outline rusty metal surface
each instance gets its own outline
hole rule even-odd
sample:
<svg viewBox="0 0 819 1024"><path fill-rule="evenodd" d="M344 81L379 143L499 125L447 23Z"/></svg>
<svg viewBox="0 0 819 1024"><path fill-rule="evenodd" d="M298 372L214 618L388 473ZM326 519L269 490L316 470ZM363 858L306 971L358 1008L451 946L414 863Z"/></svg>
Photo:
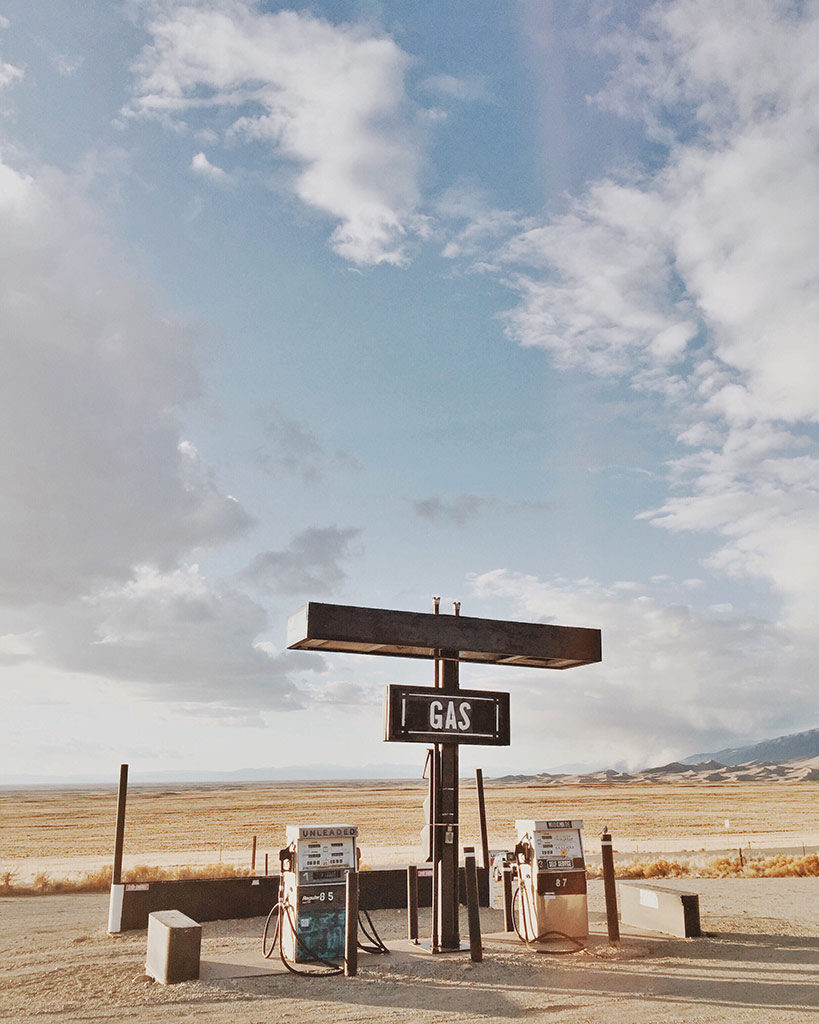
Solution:
<svg viewBox="0 0 819 1024"><path fill-rule="evenodd" d="M287 648L430 659L441 649L457 652L458 661L558 669L569 668L601 661L601 634L599 629L478 618L460 615L441 615L310 602L288 618Z"/></svg>

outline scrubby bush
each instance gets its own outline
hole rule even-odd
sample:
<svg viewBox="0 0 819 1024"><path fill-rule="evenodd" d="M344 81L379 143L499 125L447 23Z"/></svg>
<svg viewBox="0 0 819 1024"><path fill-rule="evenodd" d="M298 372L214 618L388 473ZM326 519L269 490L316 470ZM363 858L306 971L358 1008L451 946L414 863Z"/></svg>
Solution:
<svg viewBox="0 0 819 1024"><path fill-rule="evenodd" d="M688 862L670 861L662 858L651 861L631 861L615 864L615 876L622 879L700 877L735 878L778 877L819 877L819 855L813 854L799 856L780 854L767 857L718 857L704 863L698 861ZM598 878L602 876L602 868L598 866L589 866L588 873L590 877Z"/></svg>

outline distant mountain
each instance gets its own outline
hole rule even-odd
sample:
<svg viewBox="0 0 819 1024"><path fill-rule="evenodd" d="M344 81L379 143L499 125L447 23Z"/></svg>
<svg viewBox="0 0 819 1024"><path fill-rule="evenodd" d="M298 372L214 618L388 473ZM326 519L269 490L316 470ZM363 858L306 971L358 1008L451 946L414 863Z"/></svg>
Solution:
<svg viewBox="0 0 819 1024"><path fill-rule="evenodd" d="M780 764L812 758L819 756L819 727L802 732L788 735L738 748L729 748L714 752L696 754L683 759L681 764L690 765L699 765L707 761L715 761L722 765L733 766L744 764L751 761L768 761Z"/></svg>
<svg viewBox="0 0 819 1024"><path fill-rule="evenodd" d="M582 774L558 774L540 773L533 776L519 775L508 775L494 781L504 784L542 787L566 785L603 786L620 783L683 783L688 784L730 782L780 782L819 781L819 757L809 759L801 759L782 764L756 760L737 766L726 766L712 760L693 765L677 762L630 773L611 770Z"/></svg>

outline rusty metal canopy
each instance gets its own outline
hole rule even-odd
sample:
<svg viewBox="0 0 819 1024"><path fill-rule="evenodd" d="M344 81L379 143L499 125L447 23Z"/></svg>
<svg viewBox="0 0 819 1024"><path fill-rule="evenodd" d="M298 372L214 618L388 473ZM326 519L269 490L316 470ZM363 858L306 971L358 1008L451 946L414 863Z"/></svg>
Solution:
<svg viewBox="0 0 819 1024"><path fill-rule="evenodd" d="M601 661L601 634L599 629L486 619L473 617L388 610L310 602L289 617L287 625L287 647L291 649L312 650L432 659L442 651L457 652L458 661L558 669L565 669Z"/></svg>

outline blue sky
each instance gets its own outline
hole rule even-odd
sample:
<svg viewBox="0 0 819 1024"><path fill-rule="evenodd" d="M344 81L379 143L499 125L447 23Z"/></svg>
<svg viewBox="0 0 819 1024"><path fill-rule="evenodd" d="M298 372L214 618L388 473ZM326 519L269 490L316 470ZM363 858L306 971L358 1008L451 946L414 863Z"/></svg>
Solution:
<svg viewBox="0 0 819 1024"><path fill-rule="evenodd" d="M464 667L462 683L511 691L512 749L465 751L464 767L546 769L567 763L639 765L815 726L817 699L817 240L818 235L816 4L687 0L658 3L457 2L425 6L369 1L292 7L250 0L0 3L0 322L4 352L0 513L0 672L8 709L0 727L0 773L103 774L126 760L139 772L301 765L420 764L415 748L382 742L381 700L386 683L431 682L427 663L283 651L286 617L308 600L430 611L433 593L469 614L601 628L604 663L564 673Z"/></svg>

